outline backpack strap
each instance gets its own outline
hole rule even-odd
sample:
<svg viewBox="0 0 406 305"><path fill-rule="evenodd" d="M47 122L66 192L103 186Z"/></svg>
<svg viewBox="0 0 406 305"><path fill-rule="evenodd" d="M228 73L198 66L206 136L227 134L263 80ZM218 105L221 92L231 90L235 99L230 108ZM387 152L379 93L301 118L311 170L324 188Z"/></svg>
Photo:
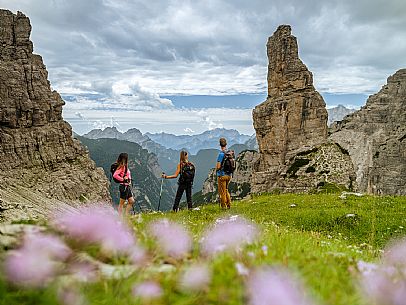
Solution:
<svg viewBox="0 0 406 305"><path fill-rule="evenodd" d="M222 158L220 170L223 171L224 171L224 165L226 157L226 153L228 152L228 150L222 153L225 154L223 156L223 160Z"/></svg>

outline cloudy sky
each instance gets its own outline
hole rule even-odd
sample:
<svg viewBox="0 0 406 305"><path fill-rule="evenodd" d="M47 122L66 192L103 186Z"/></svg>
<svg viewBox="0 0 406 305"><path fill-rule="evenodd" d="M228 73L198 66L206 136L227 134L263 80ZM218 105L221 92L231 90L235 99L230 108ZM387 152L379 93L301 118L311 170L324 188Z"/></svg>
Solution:
<svg viewBox="0 0 406 305"><path fill-rule="evenodd" d="M94 127L115 125L123 129L137 127L142 131L184 133L200 132L215 127L235 128L244 133L252 133L251 109L265 99L267 64L265 41L280 24L290 24L299 43L300 56L314 75L315 85L330 106L341 104L359 106L364 104L367 96L379 90L389 75L406 66L406 0L273 0L210 0L200 1L76 0L0 0L0 7L15 11L20 10L30 17L35 52L42 55L49 72L49 78L54 89L58 90L67 102L64 115L78 133L82 133Z"/></svg>

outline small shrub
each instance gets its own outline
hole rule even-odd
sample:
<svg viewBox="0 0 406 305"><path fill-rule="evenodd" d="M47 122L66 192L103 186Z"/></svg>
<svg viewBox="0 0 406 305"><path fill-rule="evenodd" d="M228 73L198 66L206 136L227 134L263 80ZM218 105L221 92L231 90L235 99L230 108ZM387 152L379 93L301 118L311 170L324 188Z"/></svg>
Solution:
<svg viewBox="0 0 406 305"><path fill-rule="evenodd" d="M303 158L299 158L294 161L294 162L289 168L287 171L287 174L290 176L288 177L297 178L296 172L302 167L310 163L310 160L308 159Z"/></svg>
<svg viewBox="0 0 406 305"><path fill-rule="evenodd" d="M305 172L307 173L311 173L316 172L316 170L313 166L309 166L309 168L308 166Z"/></svg>

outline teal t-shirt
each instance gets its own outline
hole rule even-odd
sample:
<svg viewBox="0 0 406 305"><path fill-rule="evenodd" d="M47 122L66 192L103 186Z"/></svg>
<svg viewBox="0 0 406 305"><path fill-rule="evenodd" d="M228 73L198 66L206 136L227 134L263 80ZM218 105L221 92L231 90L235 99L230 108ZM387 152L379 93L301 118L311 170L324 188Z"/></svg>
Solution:
<svg viewBox="0 0 406 305"><path fill-rule="evenodd" d="M223 160L225 156L225 153L222 151L221 151L218 156L217 161L218 162L222 163ZM223 170L221 169L217 171L217 176L225 176L225 174Z"/></svg>

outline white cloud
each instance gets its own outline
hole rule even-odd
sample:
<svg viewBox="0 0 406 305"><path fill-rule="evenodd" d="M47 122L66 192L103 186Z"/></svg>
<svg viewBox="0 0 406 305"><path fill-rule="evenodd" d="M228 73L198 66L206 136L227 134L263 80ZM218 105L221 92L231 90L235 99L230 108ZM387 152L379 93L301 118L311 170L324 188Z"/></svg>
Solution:
<svg viewBox="0 0 406 305"><path fill-rule="evenodd" d="M82 93L80 95L73 93L73 101L67 101L67 108L79 110L87 109L110 110L123 110L123 109L139 111L148 111L158 109L172 108L174 107L170 99L162 98L157 94L145 89L139 85L135 83L115 82L95 82L90 84L90 86L78 84ZM85 88L89 88L86 93Z"/></svg>
<svg viewBox="0 0 406 305"><path fill-rule="evenodd" d="M86 120L85 116L80 112L75 112L75 116L79 118L79 119Z"/></svg>
<svg viewBox="0 0 406 305"><path fill-rule="evenodd" d="M119 125L119 129L123 131L134 127L140 129L143 133L148 132L160 132L164 131L168 133L180 134L184 134L186 130L190 130L196 133L200 133L215 127L223 127L229 129L237 129L240 133L249 134L253 134L252 113L250 109L217 108L197 109L159 109L152 111L135 111L125 110L121 111L81 110L81 113L86 117L86 121L78 120L75 115L76 109L71 109L69 102L64 109L63 113L64 119L68 121L72 126L74 131L79 134L84 134L94 128L100 128L112 126L112 116L114 113L114 123Z"/></svg>
<svg viewBox="0 0 406 305"><path fill-rule="evenodd" d="M54 88L65 94L95 93L113 96L113 92L106 93L103 83L108 84L122 85L129 90L129 96L114 95L114 100L102 101L109 105L120 103L131 109L170 107L170 102L158 97L165 94L215 94L266 93L267 61L265 43L279 24L291 24L294 35L298 37L300 55L305 63L314 73L316 86L325 92L356 93L368 93L377 91L388 76L406 65L406 6L403 0L334 0L318 1L280 0L270 1L260 0L244 1L226 0L190 1L168 0L145 1L93 0L35 0L0 0L1 7L22 11L30 17L33 28L32 37L36 52L42 55L49 71L49 78ZM136 83L140 88L130 88Z"/></svg>
<svg viewBox="0 0 406 305"><path fill-rule="evenodd" d="M203 121L209 130L212 130L218 128L223 128L223 124L219 122L215 122L211 117L207 116L205 116Z"/></svg>
<svg viewBox="0 0 406 305"><path fill-rule="evenodd" d="M109 127L111 126L107 124L101 120L97 120L95 121L90 125L94 128L92 129L99 129L103 130L108 127Z"/></svg>
<svg viewBox="0 0 406 305"><path fill-rule="evenodd" d="M184 129L184 132L187 133L194 133L194 131L190 128L188 127Z"/></svg>

